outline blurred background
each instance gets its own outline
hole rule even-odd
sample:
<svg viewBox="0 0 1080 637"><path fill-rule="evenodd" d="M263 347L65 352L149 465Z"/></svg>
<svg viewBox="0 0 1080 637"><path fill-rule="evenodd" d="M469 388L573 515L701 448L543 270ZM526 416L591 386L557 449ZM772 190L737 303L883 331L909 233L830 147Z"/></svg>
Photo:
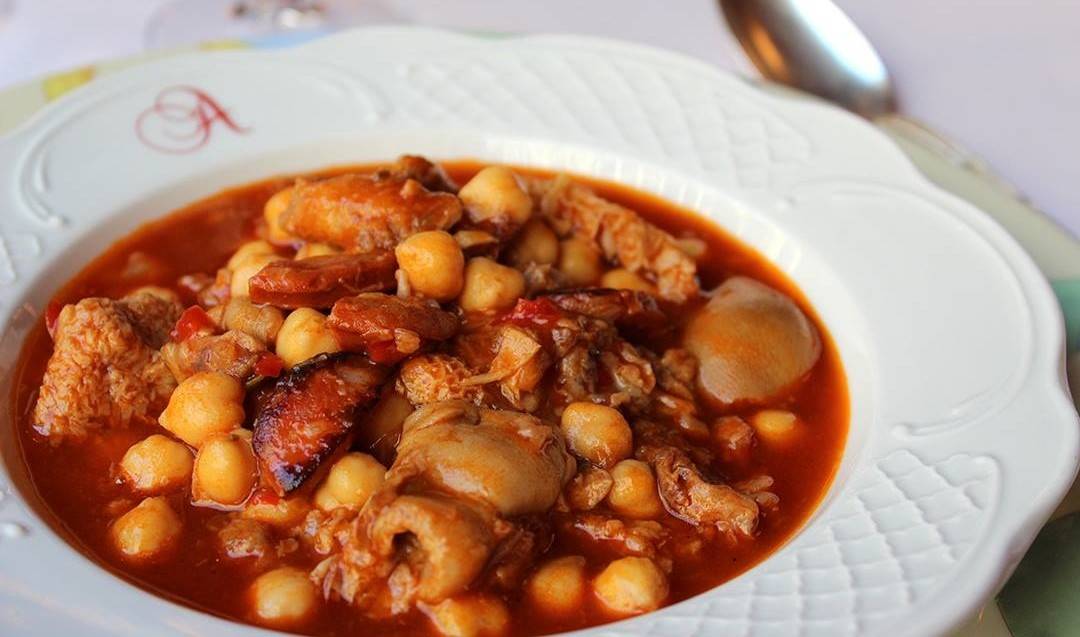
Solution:
<svg viewBox="0 0 1080 637"><path fill-rule="evenodd" d="M1076 234L1080 234L1080 165L1073 152L1080 144L1080 91L1076 65L1080 55L1075 33L1080 21L1080 0L835 0L877 49L892 75L900 109L977 156L1039 208ZM409 24L496 33L569 32L610 36L676 50L751 76L758 74L727 28L717 0L547 0L541 2L494 0L117 0L90 2L74 0L0 0L0 89L92 63L210 41L237 39L258 46L280 46L333 30L375 24Z"/></svg>

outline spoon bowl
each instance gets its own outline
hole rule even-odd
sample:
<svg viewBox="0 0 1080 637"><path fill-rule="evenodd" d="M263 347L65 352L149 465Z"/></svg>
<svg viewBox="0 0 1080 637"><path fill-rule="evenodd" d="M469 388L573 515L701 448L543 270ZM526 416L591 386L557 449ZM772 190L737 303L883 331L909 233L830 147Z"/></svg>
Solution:
<svg viewBox="0 0 1080 637"><path fill-rule="evenodd" d="M830 0L720 0L720 5L728 25L756 67L767 79L817 95L869 119L896 111L894 90L887 70L879 55L864 35L845 13Z"/></svg>

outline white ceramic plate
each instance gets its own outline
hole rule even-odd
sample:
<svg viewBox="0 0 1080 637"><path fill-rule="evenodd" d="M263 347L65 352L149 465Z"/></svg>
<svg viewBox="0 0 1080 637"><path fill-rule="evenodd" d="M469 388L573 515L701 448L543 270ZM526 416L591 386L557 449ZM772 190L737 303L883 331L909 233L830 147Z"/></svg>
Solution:
<svg viewBox="0 0 1080 637"><path fill-rule="evenodd" d="M223 188L279 173L421 153L437 158L470 157L572 171L623 182L700 211L766 255L802 288L837 341L851 387L851 432L841 471L819 511L794 540L757 567L713 591L645 616L587 631L591 634L710 635L918 635L944 632L975 610L1006 577L1075 475L1078 455L1077 419L1064 385L1062 319L1045 280L1013 240L983 213L928 184L886 138L857 118L817 103L763 94L738 79L686 58L621 43L562 36L488 40L425 30L396 28L350 32L282 52L225 52L176 57L99 80L56 103L0 142L0 388L7 399L19 345L51 294L87 261L142 222ZM210 617L145 593L83 559L33 513L25 498L27 478L15 451L11 416L6 404L0 422L4 467L0 479L0 633L30 635L250 634L259 630Z"/></svg>

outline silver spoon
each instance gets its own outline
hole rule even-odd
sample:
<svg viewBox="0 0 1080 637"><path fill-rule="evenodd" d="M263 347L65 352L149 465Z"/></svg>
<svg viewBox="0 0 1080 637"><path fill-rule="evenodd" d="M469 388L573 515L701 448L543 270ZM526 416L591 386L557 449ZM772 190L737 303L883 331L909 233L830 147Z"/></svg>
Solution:
<svg viewBox="0 0 1080 637"><path fill-rule="evenodd" d="M982 176L989 183L998 187L1012 200L1020 195L968 152L919 123L898 114L893 87L883 61L856 25L830 0L718 0L730 28L761 75L773 82L812 93L858 114ZM1080 560L1070 548L1080 542L1080 513L1072 512L1044 528L997 600L1014 635L1056 634L1077 623L1080 613L1075 611L1073 582L1080 576ZM1025 233L1019 226L1010 227L1007 217L998 217L1015 235ZM1043 234L1048 239L1063 234L1049 231Z"/></svg>
<svg viewBox="0 0 1080 637"><path fill-rule="evenodd" d="M765 78L779 84L816 95L862 116L891 131L893 135L922 147L954 164L977 174L1012 198L1022 198L1016 189L991 170L979 159L955 143L917 121L898 113L894 89L884 62L859 28L832 0L719 0L720 7L729 27L754 65Z"/></svg>
<svg viewBox="0 0 1080 637"><path fill-rule="evenodd" d="M886 66L866 37L842 10L829 0L720 0L721 8L730 28L751 60L766 79L814 94L870 119L896 110L894 92Z"/></svg>

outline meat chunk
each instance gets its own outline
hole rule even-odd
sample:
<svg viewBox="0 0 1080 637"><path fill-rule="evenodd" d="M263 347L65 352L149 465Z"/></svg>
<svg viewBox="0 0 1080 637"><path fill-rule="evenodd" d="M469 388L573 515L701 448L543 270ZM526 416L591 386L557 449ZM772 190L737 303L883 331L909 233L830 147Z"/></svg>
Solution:
<svg viewBox="0 0 1080 637"><path fill-rule="evenodd" d="M343 551L315 570L326 589L372 613L381 596L390 596L392 612L405 612L417 602L432 604L464 592L493 558L496 547L504 540L518 546L521 539L520 528L505 518L548 512L574 471L574 464L557 429L529 415L514 412L480 409L461 401L449 401L426 406L406 419L397 457L380 489L372 496Z"/></svg>
<svg viewBox="0 0 1080 637"><path fill-rule="evenodd" d="M249 557L260 558L269 557L273 550L273 541L268 527L264 524L255 520L232 516L218 532L218 538L223 554L230 558L237 559Z"/></svg>
<svg viewBox="0 0 1080 637"><path fill-rule="evenodd" d="M392 164L377 172L378 176L402 179L413 179L420 182L427 190L454 193L458 192L458 186L440 166L421 156L411 155L402 155Z"/></svg>
<svg viewBox="0 0 1080 637"><path fill-rule="evenodd" d="M658 522L650 520L638 520L626 521L598 513L580 513L571 520L573 528L584 533L593 540L608 543L614 546L617 552L626 555L634 555L653 558L658 556L663 545L668 539L668 533Z"/></svg>
<svg viewBox="0 0 1080 637"><path fill-rule="evenodd" d="M337 507L329 511L323 511L316 508L307 513L300 527L301 537L310 544L311 548L320 555L327 555L341 550L348 541L352 533L352 528L359 514L359 510L351 507Z"/></svg>
<svg viewBox="0 0 1080 637"><path fill-rule="evenodd" d="M518 519L512 526L512 531L506 534L492 552L485 569L485 574L481 580L484 587L495 587L507 592L513 592L518 589L528 570L534 565L537 558L550 547L554 537L550 522L545 515L535 515Z"/></svg>
<svg viewBox="0 0 1080 637"><path fill-rule="evenodd" d="M445 400L464 399L478 404L483 397L483 388L469 381L474 375L459 358L443 354L415 355L403 363L400 370L397 389L414 405L422 405Z"/></svg>
<svg viewBox="0 0 1080 637"><path fill-rule="evenodd" d="M464 382L469 385L479 385L497 382L500 392L510 405L517 409L532 411L536 410L538 396L534 393L552 361L539 340L523 328L512 325L503 325L496 328L499 334L494 338L496 353L490 364L488 372L473 377Z"/></svg>
<svg viewBox="0 0 1080 637"><path fill-rule="evenodd" d="M755 441L753 428L740 417L736 416L724 416L714 421L709 427L712 444L724 461L734 463L745 463L749 461L751 452Z"/></svg>
<svg viewBox="0 0 1080 637"><path fill-rule="evenodd" d="M318 256L293 261L283 260L267 265L248 281L252 302L292 309L302 307L321 308L330 307L340 299L361 293L389 290L395 286L395 271L397 267L393 252L384 249L360 254L338 254Z"/></svg>
<svg viewBox="0 0 1080 637"><path fill-rule="evenodd" d="M120 301L130 317L132 326L139 334L142 340L151 347L158 348L167 341L183 308L175 294L162 288L148 287L139 289L123 297Z"/></svg>
<svg viewBox="0 0 1080 637"><path fill-rule="evenodd" d="M533 177L528 180L530 191L541 200L541 210L560 234L571 234L595 241L607 259L616 262L631 272L647 274L654 279L660 296L667 300L680 303L698 295L700 290L696 278L696 265L693 259L681 250L678 243L671 235L648 222L635 212L597 195L588 187L574 183L565 178L550 179Z"/></svg>
<svg viewBox="0 0 1080 637"><path fill-rule="evenodd" d="M646 292L622 289L594 288L547 294L542 297L549 299L563 310L601 320L623 329L639 333L654 333L666 327L670 327L671 319L660 308L655 297Z"/></svg>
<svg viewBox="0 0 1080 637"><path fill-rule="evenodd" d="M415 412L405 421L395 467L411 465L411 470L422 474L427 484L458 495L480 500L491 506L502 516L514 516L546 511L552 505L576 468L557 429L532 416L514 411L481 409L462 401L447 401L426 406Z"/></svg>
<svg viewBox="0 0 1080 637"><path fill-rule="evenodd" d="M201 307L212 308L224 303L229 299L232 274L231 270L227 268L222 268L216 271L214 278L204 273L198 273L181 276L177 282L177 286L197 301Z"/></svg>
<svg viewBox="0 0 1080 637"><path fill-rule="evenodd" d="M161 350L161 355L175 378L180 382L196 373L206 371L222 372L244 382L252 375L255 365L268 350L262 341L246 333L234 329L219 335L197 335L181 341L166 343Z"/></svg>
<svg viewBox="0 0 1080 637"><path fill-rule="evenodd" d="M686 453L675 447L646 445L636 454L643 460L651 464L656 474L658 489L663 503L670 514L695 526L713 526L727 534L751 537L757 528L759 517L759 509L755 501L730 486L706 481L695 464Z"/></svg>
<svg viewBox="0 0 1080 637"><path fill-rule="evenodd" d="M300 182L295 186L290 205L281 216L281 223L288 232L309 242L326 243L358 253L391 249L401 240L414 233L431 230L444 230L452 226L462 217L461 203L453 194L430 191L415 179L379 173L373 175L349 174L309 183Z"/></svg>
<svg viewBox="0 0 1080 637"><path fill-rule="evenodd" d="M812 323L791 299L770 287L746 277L731 277L716 289L708 304L698 311L686 326L683 337L684 346L699 359L698 384L704 396L722 405L765 402L787 390L806 376L819 359L822 349L820 336Z"/></svg>
<svg viewBox="0 0 1080 637"><path fill-rule="evenodd" d="M101 427L123 427L133 422L152 422L166 405L176 382L158 351L183 309L176 300L151 292L139 291L121 299L88 298L62 308L53 329L54 351L49 360L33 414L35 429L57 442L63 439L84 437L88 432Z"/></svg>
<svg viewBox="0 0 1080 637"><path fill-rule="evenodd" d="M538 264L534 262L530 262L524 266L522 273L525 280L526 296L532 297L541 294L558 290L567 287L566 276L552 264Z"/></svg>
<svg viewBox="0 0 1080 637"><path fill-rule="evenodd" d="M614 483L614 479L609 472L603 469L589 465L583 470L579 471L565 489L565 494L571 509L577 511L588 511L597 507L608 495Z"/></svg>
<svg viewBox="0 0 1080 637"><path fill-rule="evenodd" d="M614 407L625 405L636 411L646 411L651 405L650 398L656 386L656 380L651 361L643 352L628 342L619 340L607 349L600 352L599 365L601 375L610 380L603 392L607 394L606 403Z"/></svg>
<svg viewBox="0 0 1080 637"><path fill-rule="evenodd" d="M358 355L332 354L319 356L295 367L279 380L264 399L255 419L253 444L264 478L269 478L270 486L280 495L295 490L346 440L358 412L373 401L387 375L387 370Z"/></svg>
<svg viewBox="0 0 1080 637"><path fill-rule="evenodd" d="M407 584L405 597L414 597L426 601L440 601L464 590L481 572L496 542L491 518L466 501L436 493L421 495L400 495L381 511L372 523L370 541L375 554L391 561L396 552L406 566L398 573L397 582ZM406 547L398 549L403 541Z"/></svg>
<svg viewBox="0 0 1080 637"><path fill-rule="evenodd" d="M556 301L565 301L569 306L587 306L593 299L587 295L568 294L548 295L529 300L519 300L513 309L501 318L501 322L524 327L542 343L557 363L553 390L565 402L585 400L617 407L626 406L644 412L649 406L650 396L656 386L656 376L647 350L639 349L621 337L618 331L610 322L560 307ZM606 290L601 290L600 302L596 312L606 311L610 300L615 299L615 307L623 307L616 292L608 298Z"/></svg>
<svg viewBox="0 0 1080 637"><path fill-rule="evenodd" d="M343 348L354 351L364 351L376 361L390 363L416 352L428 342L447 340L456 334L461 324L455 315L442 310L436 302L415 297L404 298L376 293L368 293L342 299L335 303L326 324L333 330Z"/></svg>

